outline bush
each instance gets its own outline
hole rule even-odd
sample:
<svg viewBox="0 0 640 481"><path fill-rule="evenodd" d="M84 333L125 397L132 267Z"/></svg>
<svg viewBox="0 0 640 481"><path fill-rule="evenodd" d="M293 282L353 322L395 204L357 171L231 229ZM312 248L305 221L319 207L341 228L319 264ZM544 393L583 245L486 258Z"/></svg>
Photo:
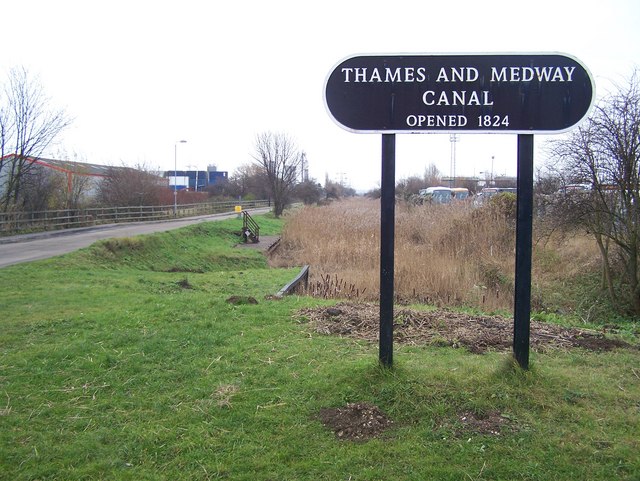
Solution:
<svg viewBox="0 0 640 481"><path fill-rule="evenodd" d="M489 207L495 216L515 221L517 214L517 198L516 194L509 192L501 192L489 198Z"/></svg>

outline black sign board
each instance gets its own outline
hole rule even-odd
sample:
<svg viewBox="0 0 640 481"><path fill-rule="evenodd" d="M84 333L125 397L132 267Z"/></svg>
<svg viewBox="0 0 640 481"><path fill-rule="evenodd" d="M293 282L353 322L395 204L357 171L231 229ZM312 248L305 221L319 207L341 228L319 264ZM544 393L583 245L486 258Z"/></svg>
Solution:
<svg viewBox="0 0 640 481"><path fill-rule="evenodd" d="M380 344L379 357L382 365L391 367L393 360L394 238L395 210L395 133L441 132L518 133L518 180L514 314L514 357L522 368L529 369L530 308L533 195L533 158L535 133L559 133L570 129L587 116L594 101L594 85L589 71L575 58L556 53L550 54L451 55L367 55L350 57L338 64L327 77L325 88L325 101L330 116L342 127L351 132L382 133L380 288Z"/></svg>
<svg viewBox="0 0 640 481"><path fill-rule="evenodd" d="M331 117L342 127L350 131L369 133L452 132L456 131L510 133L557 133L567 130L582 120L588 113L593 102L594 85L589 71L576 59L567 55L552 54L430 55L366 55L350 57L339 63L327 77L325 88L325 102Z"/></svg>

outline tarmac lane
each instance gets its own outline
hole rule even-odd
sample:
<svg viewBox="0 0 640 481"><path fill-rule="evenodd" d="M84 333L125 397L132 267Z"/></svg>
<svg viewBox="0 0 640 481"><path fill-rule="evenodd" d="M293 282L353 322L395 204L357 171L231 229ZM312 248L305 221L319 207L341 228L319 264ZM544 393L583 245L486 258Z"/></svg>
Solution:
<svg viewBox="0 0 640 481"><path fill-rule="evenodd" d="M238 213L229 213L208 215L167 221L123 224L112 224L101 226L53 231L0 238L0 268L12 265L44 259L68 253L88 246L99 240L110 238L127 237L171 230L202 222L216 221L238 217ZM248 212L252 215L269 212L272 208L258 208Z"/></svg>

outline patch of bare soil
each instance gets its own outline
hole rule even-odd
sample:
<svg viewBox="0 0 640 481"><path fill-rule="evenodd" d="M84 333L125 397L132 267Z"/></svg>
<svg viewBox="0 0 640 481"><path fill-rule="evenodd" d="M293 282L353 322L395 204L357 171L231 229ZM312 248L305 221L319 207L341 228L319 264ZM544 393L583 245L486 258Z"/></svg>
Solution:
<svg viewBox="0 0 640 481"><path fill-rule="evenodd" d="M252 305L258 304L258 302L254 297L250 296L232 296L228 298L227 297L226 302L233 305L243 305L254 304Z"/></svg>
<svg viewBox="0 0 640 481"><path fill-rule="evenodd" d="M462 412L457 415L457 422L460 424L455 429L456 436L463 436L469 434L474 434L498 436L502 434L505 430L511 429L511 420L500 413L496 411L492 411L482 415L471 412Z"/></svg>
<svg viewBox="0 0 640 481"><path fill-rule="evenodd" d="M176 284L180 287L184 289L193 289L193 287L190 283L187 278L185 278L176 282Z"/></svg>
<svg viewBox="0 0 640 481"><path fill-rule="evenodd" d="M343 407L339 408L326 408L321 410L319 414L319 418L324 425L333 431L338 439L357 441L365 441L369 439L377 437L394 423L376 406L365 403L350 403Z"/></svg>
<svg viewBox="0 0 640 481"><path fill-rule="evenodd" d="M402 308L395 310L394 321L394 340L400 344L419 345L427 344L456 347L464 347L473 353L481 354L487 351L508 351L512 349L513 335L513 319L499 316L477 316L443 310L421 311ZM300 310L298 314L310 320L317 332L329 335L339 335L377 342L379 329L379 308L377 304L343 302L332 307L312 308ZM532 350L540 352L551 349L579 347L595 351L607 351L617 348L629 348L634 347L621 340L606 338L598 332L574 328L569 328L537 321L531 321L530 344Z"/></svg>

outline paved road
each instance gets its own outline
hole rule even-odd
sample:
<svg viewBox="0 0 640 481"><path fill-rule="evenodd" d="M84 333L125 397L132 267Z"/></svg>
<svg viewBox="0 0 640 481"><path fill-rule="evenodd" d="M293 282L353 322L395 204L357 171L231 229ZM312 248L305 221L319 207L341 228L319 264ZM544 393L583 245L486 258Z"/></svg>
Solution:
<svg viewBox="0 0 640 481"><path fill-rule="evenodd" d="M116 224L87 228L72 229L0 238L0 268L15 264L43 259L67 253L90 245L96 241L102 239L118 237L127 237L170 230L201 222L221 220L236 217L237 213L228 213L195 217L170 221L140 223ZM257 208L249 210L250 214L259 214L269 212L271 208Z"/></svg>

